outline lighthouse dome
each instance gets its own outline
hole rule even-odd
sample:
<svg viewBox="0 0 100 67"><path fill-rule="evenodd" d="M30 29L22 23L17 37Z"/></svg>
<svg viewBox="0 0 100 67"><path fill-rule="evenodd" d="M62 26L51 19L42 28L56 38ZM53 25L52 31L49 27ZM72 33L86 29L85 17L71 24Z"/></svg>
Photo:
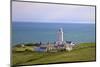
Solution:
<svg viewBox="0 0 100 67"><path fill-rule="evenodd" d="M61 28L60 27L59 32L62 32L64 30Z"/></svg>

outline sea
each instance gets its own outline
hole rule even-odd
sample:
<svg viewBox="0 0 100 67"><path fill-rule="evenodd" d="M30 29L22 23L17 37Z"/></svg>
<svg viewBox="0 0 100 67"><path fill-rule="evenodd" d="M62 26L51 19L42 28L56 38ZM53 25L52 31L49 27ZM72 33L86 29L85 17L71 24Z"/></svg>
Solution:
<svg viewBox="0 0 100 67"><path fill-rule="evenodd" d="M95 24L83 23L43 23L27 22L12 22L11 31L11 41L13 45L21 43L31 43L46 42L52 42L52 43L56 41L57 37L57 32L59 28L63 28L64 36L64 41L71 41L77 43L91 42L95 42L95 36L96 38L95 33L96 33L95 30Z"/></svg>

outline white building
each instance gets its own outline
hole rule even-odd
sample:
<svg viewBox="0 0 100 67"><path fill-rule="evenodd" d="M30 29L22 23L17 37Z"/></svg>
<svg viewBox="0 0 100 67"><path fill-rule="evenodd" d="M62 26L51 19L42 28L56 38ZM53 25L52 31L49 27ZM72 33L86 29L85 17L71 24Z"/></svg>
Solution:
<svg viewBox="0 0 100 67"><path fill-rule="evenodd" d="M63 29L61 27L57 32L57 38L56 45L62 45L63 43Z"/></svg>
<svg viewBox="0 0 100 67"><path fill-rule="evenodd" d="M57 32L57 40L55 46L57 46L58 49L65 49L69 51L71 51L73 47L75 44L70 41L66 41L66 43L63 38L63 34L64 34L63 32L63 28L60 28Z"/></svg>
<svg viewBox="0 0 100 67"><path fill-rule="evenodd" d="M64 50L71 51L74 45L75 44L70 41L64 41L63 38L63 29L61 28L57 31L57 35L55 36L57 36L57 40L55 44L49 44L51 43L46 44L42 44L34 50L38 51L47 52L47 51L52 52L56 52L60 50Z"/></svg>

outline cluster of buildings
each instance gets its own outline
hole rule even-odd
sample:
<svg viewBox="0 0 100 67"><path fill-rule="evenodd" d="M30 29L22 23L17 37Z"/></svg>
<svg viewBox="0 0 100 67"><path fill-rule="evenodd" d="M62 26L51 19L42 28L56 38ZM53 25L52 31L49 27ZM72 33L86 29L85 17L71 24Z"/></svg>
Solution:
<svg viewBox="0 0 100 67"><path fill-rule="evenodd" d="M57 39L55 43L53 44L47 43L49 44L44 44L40 43L40 46L33 49L36 51L49 52L55 52L63 50L71 51L73 48L75 44L73 42L69 41L64 41L63 38L63 29L61 27L57 32Z"/></svg>

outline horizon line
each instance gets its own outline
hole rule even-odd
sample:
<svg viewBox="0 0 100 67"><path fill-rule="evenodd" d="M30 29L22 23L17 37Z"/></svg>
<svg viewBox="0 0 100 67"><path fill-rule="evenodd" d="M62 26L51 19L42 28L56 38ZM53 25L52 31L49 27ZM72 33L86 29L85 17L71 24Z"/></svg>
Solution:
<svg viewBox="0 0 100 67"><path fill-rule="evenodd" d="M32 22L20 21L12 21L12 23L68 23L77 24L77 23L80 24L95 24L97 22L91 23L85 23L81 22L83 23L75 22L75 23L73 22Z"/></svg>

